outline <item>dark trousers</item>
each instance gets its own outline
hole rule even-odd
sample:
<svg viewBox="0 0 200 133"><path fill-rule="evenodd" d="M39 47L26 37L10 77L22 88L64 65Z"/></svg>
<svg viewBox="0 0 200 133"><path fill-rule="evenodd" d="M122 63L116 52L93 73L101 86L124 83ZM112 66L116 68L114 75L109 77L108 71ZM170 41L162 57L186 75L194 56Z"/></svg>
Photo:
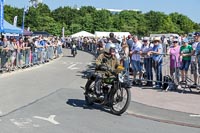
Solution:
<svg viewBox="0 0 200 133"><path fill-rule="evenodd" d="M144 58L144 65L147 77L147 81L148 79L147 84L152 85L153 83L152 84L153 79L153 75L152 66L152 58Z"/></svg>
<svg viewBox="0 0 200 133"><path fill-rule="evenodd" d="M159 82L156 82L156 85L160 87L162 86L162 60L161 60L158 62L153 60L153 62L152 60L153 65L156 75L156 80Z"/></svg>

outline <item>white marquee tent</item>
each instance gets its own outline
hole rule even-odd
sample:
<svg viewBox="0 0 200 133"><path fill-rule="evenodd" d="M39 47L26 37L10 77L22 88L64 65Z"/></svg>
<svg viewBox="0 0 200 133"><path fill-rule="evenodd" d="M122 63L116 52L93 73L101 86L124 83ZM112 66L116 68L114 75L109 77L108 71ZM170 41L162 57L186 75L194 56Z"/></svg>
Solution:
<svg viewBox="0 0 200 133"><path fill-rule="evenodd" d="M71 35L71 37L95 37L95 35L91 33L85 31L81 31L77 33Z"/></svg>
<svg viewBox="0 0 200 133"><path fill-rule="evenodd" d="M111 32L105 32L99 31L95 31L95 36L98 37L109 37L109 35ZM130 35L130 32L113 32L111 33L115 33L113 34L117 37L124 37L122 36L128 37L126 36Z"/></svg>

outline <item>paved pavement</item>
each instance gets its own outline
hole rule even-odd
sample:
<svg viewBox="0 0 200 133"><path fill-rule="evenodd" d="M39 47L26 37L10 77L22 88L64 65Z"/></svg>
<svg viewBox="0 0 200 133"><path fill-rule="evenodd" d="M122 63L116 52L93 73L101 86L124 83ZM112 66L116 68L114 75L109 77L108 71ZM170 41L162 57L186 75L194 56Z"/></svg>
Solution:
<svg viewBox="0 0 200 133"><path fill-rule="evenodd" d="M131 88L132 96L132 101L155 107L164 109L182 112L193 114L198 116L196 117L200 117L200 90L193 89L190 93L187 89L185 93L183 93L175 91L167 91L167 93L164 89L163 91L157 89L141 87L133 87Z"/></svg>

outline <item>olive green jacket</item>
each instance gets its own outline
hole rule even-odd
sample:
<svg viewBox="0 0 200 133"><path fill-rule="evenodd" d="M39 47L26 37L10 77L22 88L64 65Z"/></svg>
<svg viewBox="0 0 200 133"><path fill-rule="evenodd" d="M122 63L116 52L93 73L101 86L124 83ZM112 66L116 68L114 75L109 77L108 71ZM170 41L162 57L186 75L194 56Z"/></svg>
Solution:
<svg viewBox="0 0 200 133"><path fill-rule="evenodd" d="M112 57L112 56L105 54L107 53L103 53L99 55L96 60L96 67L98 72L102 72L102 71L98 70L99 65L103 65L107 66L113 71L115 71L117 67L119 64L119 62L115 56ZM107 71L107 72L103 72L104 73L105 73L106 76L111 76L112 74L111 73ZM104 63L103 60L104 59L108 60Z"/></svg>

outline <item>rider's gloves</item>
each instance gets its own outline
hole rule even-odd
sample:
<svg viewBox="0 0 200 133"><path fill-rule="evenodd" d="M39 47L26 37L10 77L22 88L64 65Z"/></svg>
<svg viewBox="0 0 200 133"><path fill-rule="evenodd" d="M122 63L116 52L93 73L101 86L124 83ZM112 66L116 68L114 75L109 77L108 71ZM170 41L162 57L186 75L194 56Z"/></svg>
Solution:
<svg viewBox="0 0 200 133"><path fill-rule="evenodd" d="M99 67L99 70L103 71L107 71L108 69L108 67L104 65L99 65L98 69Z"/></svg>

